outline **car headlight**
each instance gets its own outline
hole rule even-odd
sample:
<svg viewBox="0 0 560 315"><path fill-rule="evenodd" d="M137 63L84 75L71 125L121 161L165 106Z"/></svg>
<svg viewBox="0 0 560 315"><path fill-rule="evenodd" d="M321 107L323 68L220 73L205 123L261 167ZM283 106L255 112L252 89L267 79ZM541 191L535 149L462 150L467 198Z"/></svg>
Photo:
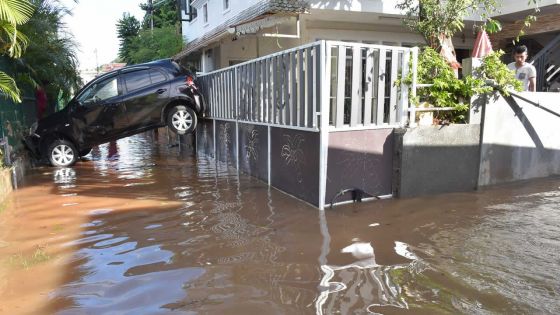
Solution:
<svg viewBox="0 0 560 315"><path fill-rule="evenodd" d="M29 130L29 134L31 135L35 134L36 131L38 127L38 123L36 122L32 124Z"/></svg>

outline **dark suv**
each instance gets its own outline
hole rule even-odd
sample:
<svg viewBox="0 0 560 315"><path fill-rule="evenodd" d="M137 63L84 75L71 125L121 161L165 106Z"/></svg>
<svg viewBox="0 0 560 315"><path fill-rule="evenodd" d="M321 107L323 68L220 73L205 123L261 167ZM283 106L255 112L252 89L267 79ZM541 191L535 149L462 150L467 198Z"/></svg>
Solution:
<svg viewBox="0 0 560 315"><path fill-rule="evenodd" d="M88 154L93 146L166 125L176 133L183 134L191 132L197 127L197 115L202 115L204 108L204 101L196 86L194 75L172 60L167 59L127 67L104 74L98 77L83 87L64 109L40 120L31 129L31 133L25 140L25 144L37 158L46 159L54 166L71 166L81 156Z"/></svg>

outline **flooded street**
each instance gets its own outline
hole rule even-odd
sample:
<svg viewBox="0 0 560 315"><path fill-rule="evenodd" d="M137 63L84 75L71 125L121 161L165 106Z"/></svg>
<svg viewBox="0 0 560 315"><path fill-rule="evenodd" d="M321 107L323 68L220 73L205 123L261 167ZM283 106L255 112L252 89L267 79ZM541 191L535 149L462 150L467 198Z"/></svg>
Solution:
<svg viewBox="0 0 560 315"><path fill-rule="evenodd" d="M322 212L256 180L205 158L196 159L176 146L170 147L162 132L158 140L148 133L98 147L83 161L68 169L40 168L33 171L0 211L0 314L401 314L560 314L560 179L547 179L491 188L483 191L404 200L387 200L339 207Z"/></svg>

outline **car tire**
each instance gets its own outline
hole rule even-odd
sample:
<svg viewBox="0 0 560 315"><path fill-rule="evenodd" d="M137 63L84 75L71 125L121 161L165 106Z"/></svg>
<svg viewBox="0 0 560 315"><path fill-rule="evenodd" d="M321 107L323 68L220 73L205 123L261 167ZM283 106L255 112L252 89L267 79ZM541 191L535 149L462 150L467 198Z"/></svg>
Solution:
<svg viewBox="0 0 560 315"><path fill-rule="evenodd" d="M72 143L66 140L55 140L48 146L47 153L48 158L51 165L55 167L68 167L73 165L77 161L79 153L75 147Z"/></svg>
<svg viewBox="0 0 560 315"><path fill-rule="evenodd" d="M79 155L81 157L83 157L89 154L92 150L92 148L85 148L87 149L80 150Z"/></svg>
<svg viewBox="0 0 560 315"><path fill-rule="evenodd" d="M197 117L194 111L190 108L182 105L172 107L169 111L167 115L167 124L170 129L174 132L181 135L188 133L192 133L195 129L197 125Z"/></svg>

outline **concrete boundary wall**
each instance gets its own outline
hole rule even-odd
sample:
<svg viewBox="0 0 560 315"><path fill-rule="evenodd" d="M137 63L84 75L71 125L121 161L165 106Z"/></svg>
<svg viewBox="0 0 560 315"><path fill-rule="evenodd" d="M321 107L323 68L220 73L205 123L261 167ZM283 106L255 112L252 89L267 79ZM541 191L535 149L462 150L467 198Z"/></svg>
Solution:
<svg viewBox="0 0 560 315"><path fill-rule="evenodd" d="M393 195L404 198L424 195L475 190L477 186L479 159L480 125L457 125L444 126L419 126L414 128L395 130L395 151L393 179Z"/></svg>
<svg viewBox="0 0 560 315"><path fill-rule="evenodd" d="M2 204L13 190L13 185L12 183L13 179L12 168L3 168L1 169L0 170L0 204Z"/></svg>
<svg viewBox="0 0 560 315"><path fill-rule="evenodd" d="M524 92L521 96L528 99L553 112L558 113L558 116L514 97L501 97L496 101L487 105L484 113L480 163L479 185L484 186L560 174L560 93L552 93L540 92L536 93Z"/></svg>
<svg viewBox="0 0 560 315"><path fill-rule="evenodd" d="M394 139L392 127L385 129L345 131L330 132L329 134L325 204L329 206L332 202L336 203L352 201L352 189L358 189L364 192L363 198L380 198L390 196L392 191L393 153Z"/></svg>
<svg viewBox="0 0 560 315"><path fill-rule="evenodd" d="M237 169L242 173L255 177L269 183L270 185L317 207L319 206L319 160L320 136L319 132L299 130L222 120L202 119L196 131L197 137L197 153L213 157L216 161Z"/></svg>

